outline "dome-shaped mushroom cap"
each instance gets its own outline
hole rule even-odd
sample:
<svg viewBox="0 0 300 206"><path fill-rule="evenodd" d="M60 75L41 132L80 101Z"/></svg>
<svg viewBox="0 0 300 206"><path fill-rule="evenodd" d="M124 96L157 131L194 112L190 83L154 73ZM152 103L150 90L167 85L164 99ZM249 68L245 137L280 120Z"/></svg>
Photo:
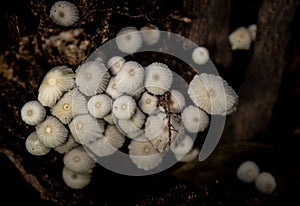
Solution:
<svg viewBox="0 0 300 206"><path fill-rule="evenodd" d="M107 67L108 67L111 74L113 75L117 75L121 69L124 63L125 63L125 59L123 57L119 56L114 56L110 58L107 63Z"/></svg>
<svg viewBox="0 0 300 206"><path fill-rule="evenodd" d="M85 145L94 141L99 138L103 137L104 127L104 122L100 121L93 117L89 114L85 114L83 115L79 115L74 118L73 119L70 123L69 126L71 132L76 142Z"/></svg>
<svg viewBox="0 0 300 206"><path fill-rule="evenodd" d="M253 182L258 175L259 173L259 168L257 164L255 162L251 161L245 161L238 167L237 171L237 175L238 179L242 181L242 182L249 183Z"/></svg>
<svg viewBox="0 0 300 206"><path fill-rule="evenodd" d="M194 49L192 53L192 60L197 64L201 65L206 63L209 59L209 50L208 52L207 48L203 47L198 47Z"/></svg>
<svg viewBox="0 0 300 206"><path fill-rule="evenodd" d="M184 134L184 130L182 124L181 126L180 118L176 115L175 114L170 116L170 120L168 120L168 118L165 113L160 112L154 115L150 115L147 119L145 125L145 136L150 140L154 147L156 149L160 152L164 151L165 150L170 146L172 142L176 142L180 141ZM172 126L172 128L168 123L169 121Z"/></svg>
<svg viewBox="0 0 300 206"><path fill-rule="evenodd" d="M170 100L170 112L178 113L184 108L185 104L185 99L181 92L180 92L177 90L171 90L170 93L171 93Z"/></svg>
<svg viewBox="0 0 300 206"><path fill-rule="evenodd" d="M234 50L249 50L251 45L252 37L250 32L247 28L243 27L240 27L234 31L230 34L229 35L229 41L231 45L231 49Z"/></svg>
<svg viewBox="0 0 300 206"><path fill-rule="evenodd" d="M125 93L118 90L116 86L115 76L114 76L112 77L111 77L109 82L105 91L112 99L115 99L125 94Z"/></svg>
<svg viewBox="0 0 300 206"><path fill-rule="evenodd" d="M64 181L67 186L73 189L81 189L85 187L90 183L92 178L91 174L87 173L78 173L71 170L66 167L64 167L62 172L62 176Z"/></svg>
<svg viewBox="0 0 300 206"><path fill-rule="evenodd" d="M111 111L112 107L112 100L108 95L104 94L100 94L98 95L92 96L89 100L87 106L88 106L88 110L91 115L97 118L102 118L108 114Z"/></svg>
<svg viewBox="0 0 300 206"><path fill-rule="evenodd" d="M42 143L47 147L52 148L54 148L61 145L66 142L66 140L68 136L68 131L62 123L56 118L52 116L47 116L45 120L36 126L36 132L37 136Z"/></svg>
<svg viewBox="0 0 300 206"><path fill-rule="evenodd" d="M36 125L40 123L45 119L46 115L46 109L37 101L30 101L26 103L25 103L22 108L21 111L21 117L24 122L29 125Z"/></svg>
<svg viewBox="0 0 300 206"><path fill-rule="evenodd" d="M125 141L125 139L124 135L120 133L118 129L114 126L112 125L108 125L105 131L103 138L100 138L90 144L87 145L87 146L93 153L99 157L101 157L108 156L112 154L120 148L122 147Z"/></svg>
<svg viewBox="0 0 300 206"><path fill-rule="evenodd" d="M197 156L198 156L200 151L196 148L193 149L182 157L179 161L182 162L190 162L196 160Z"/></svg>
<svg viewBox="0 0 300 206"><path fill-rule="evenodd" d="M142 45L142 38L140 32L134 27L125 27L118 32L116 36L116 44L119 50L124 53L130 54L134 53L138 51Z"/></svg>
<svg viewBox="0 0 300 206"><path fill-rule="evenodd" d="M276 188L277 184L275 179L271 173L267 172L263 172L259 174L258 175L255 180L255 185L258 191L265 194L271 194Z"/></svg>
<svg viewBox="0 0 300 206"><path fill-rule="evenodd" d="M87 100L85 96L81 93L79 92L77 88L75 88L70 91L64 94L62 98L53 106L52 106L50 110L52 115L58 118L62 123L67 124L69 123L74 116L82 114L86 114L88 113L87 104Z"/></svg>
<svg viewBox="0 0 300 206"><path fill-rule="evenodd" d="M118 120L118 122L117 126L121 128L122 129L120 130L125 132L127 137L131 138L135 138L143 132L143 130L142 128L145 122L146 115L145 117L145 115L138 107L134 115L129 119L122 119Z"/></svg>
<svg viewBox="0 0 300 206"><path fill-rule="evenodd" d="M27 151L32 154L38 156L44 155L50 152L50 148L46 147L39 139L36 134L36 132L32 132L26 139L25 144Z"/></svg>
<svg viewBox="0 0 300 206"><path fill-rule="evenodd" d="M139 169L148 170L153 169L159 165L162 161L162 156L153 146L149 141L131 140L130 144L128 146L129 152L129 156L130 158L133 162Z"/></svg>
<svg viewBox="0 0 300 206"><path fill-rule="evenodd" d="M81 92L87 96L90 96L98 94L103 92L106 88L107 84L109 81L110 76L107 70L107 69L103 63L98 61L88 61L84 63L80 65L79 65L76 71L76 84L78 88Z"/></svg>
<svg viewBox="0 0 300 206"><path fill-rule="evenodd" d="M172 143L170 148L173 153L174 153L175 157L178 161L180 160L187 154L192 150L194 142L190 136L186 135L184 135L180 142L176 143L174 142Z"/></svg>
<svg viewBox="0 0 300 206"><path fill-rule="evenodd" d="M61 154L67 153L68 152L72 149L80 145L79 144L79 143L76 142L73 137L72 134L69 134L67 141L63 144L53 149L56 151Z"/></svg>
<svg viewBox="0 0 300 206"><path fill-rule="evenodd" d="M195 133L203 131L206 129L209 123L209 118L207 114L202 110L195 106L191 105L190 105L183 110L182 115L181 114L183 124L187 131L192 132L190 133Z"/></svg>
<svg viewBox="0 0 300 206"><path fill-rule="evenodd" d="M114 116L118 119L128 119L132 117L135 113L136 109L136 104L135 100L131 97L126 95L123 95L115 100L113 103L113 107L112 112Z"/></svg>
<svg viewBox="0 0 300 206"><path fill-rule="evenodd" d="M158 97L154 95L149 94L148 92L144 92L141 97L138 103L139 108L145 113L148 114L153 114L158 111Z"/></svg>
<svg viewBox="0 0 300 206"><path fill-rule="evenodd" d="M155 95L161 95L163 94L170 89L173 79L173 75L171 71L168 67L168 66L162 63L154 62L146 67L145 72L145 78L144 85L146 89L146 90Z"/></svg>
<svg viewBox="0 0 300 206"><path fill-rule="evenodd" d="M64 92L68 91L74 87L75 83L74 79L75 75L72 69L64 65L62 66L57 66L53 68L45 75L41 84L39 88L38 99L40 103L44 106L52 107L57 101L59 99L60 99Z"/></svg>
<svg viewBox="0 0 300 206"><path fill-rule="evenodd" d="M228 83L219 76L203 73L199 75L195 75L189 85L188 91L187 91L194 104L199 107L205 111L209 114L213 114L224 115L228 114L234 110L231 109L237 106L238 102L238 97L232 87L228 85Z"/></svg>
<svg viewBox="0 0 300 206"><path fill-rule="evenodd" d="M78 21L79 17L78 11L77 7L73 4L67 1L56 1L52 6L50 10L50 17L53 21L55 23L58 25L63 26L70 26L74 24Z"/></svg>
<svg viewBox="0 0 300 206"><path fill-rule="evenodd" d="M75 172L80 173L92 173L92 171L95 166L95 162L89 155L82 146L80 146L72 149L64 155L63 160L65 166L69 169Z"/></svg>
<svg viewBox="0 0 300 206"><path fill-rule="evenodd" d="M119 91L129 93L133 93L137 90L143 86L144 78L144 69L141 65L136 62L132 61L129 61L124 63L121 69L117 75L116 74L115 81L116 87Z"/></svg>
<svg viewBox="0 0 300 206"><path fill-rule="evenodd" d="M158 42L160 38L160 32L157 26L156 26L152 24L145 26L140 29L140 30L142 37L143 41L148 45L152 45Z"/></svg>
<svg viewBox="0 0 300 206"><path fill-rule="evenodd" d="M253 41L257 40L256 39L257 29L257 25L256 24L252 24L248 26L248 29L251 35L252 42Z"/></svg>

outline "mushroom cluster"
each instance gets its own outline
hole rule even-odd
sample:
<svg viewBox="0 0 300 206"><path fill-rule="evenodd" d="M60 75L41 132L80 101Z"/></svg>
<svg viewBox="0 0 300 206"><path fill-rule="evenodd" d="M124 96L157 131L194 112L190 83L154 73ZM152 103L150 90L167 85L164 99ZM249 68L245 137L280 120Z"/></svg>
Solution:
<svg viewBox="0 0 300 206"><path fill-rule="evenodd" d="M179 91L174 84L174 72L167 64L155 61L147 65L115 55L103 58L101 51L96 51L83 63L74 69L64 65L55 66L47 72L39 88L38 99L25 103L21 110L21 117L24 122L35 127L35 131L26 138L26 148L32 155L46 155L51 149L64 155L64 166L62 174L65 182L70 188L79 189L85 187L91 180L91 175L97 159L112 155L119 151L128 151L127 155L137 169L146 171L156 168L162 163L166 152L170 151L177 161L187 162L195 159L199 151L194 146L194 140L191 136L204 131L209 127L210 115L227 115L235 111L238 103L238 97L232 88L220 76L205 73L197 74L190 83L187 91ZM154 44L159 40L158 29L152 25L148 27L142 27L142 33L133 27L124 28L117 35L116 44L120 51L126 53L135 53L144 41L148 45ZM198 60L198 64L202 64L207 61L208 51L202 48L198 48L193 58L204 55L205 59Z"/></svg>

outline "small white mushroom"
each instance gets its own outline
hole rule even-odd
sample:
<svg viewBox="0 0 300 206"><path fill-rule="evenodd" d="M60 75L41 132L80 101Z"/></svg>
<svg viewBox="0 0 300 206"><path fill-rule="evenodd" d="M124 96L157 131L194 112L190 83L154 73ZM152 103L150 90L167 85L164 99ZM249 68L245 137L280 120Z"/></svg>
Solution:
<svg viewBox="0 0 300 206"><path fill-rule="evenodd" d="M231 49L234 50L249 50L251 45L252 37L250 32L247 28L243 27L239 27L239 28L232 32L229 36L229 41L231 45Z"/></svg>

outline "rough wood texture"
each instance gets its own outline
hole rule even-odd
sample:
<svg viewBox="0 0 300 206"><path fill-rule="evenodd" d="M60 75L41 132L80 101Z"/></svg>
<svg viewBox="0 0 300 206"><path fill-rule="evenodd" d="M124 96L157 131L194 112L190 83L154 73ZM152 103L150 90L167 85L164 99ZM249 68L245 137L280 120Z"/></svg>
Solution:
<svg viewBox="0 0 300 206"><path fill-rule="evenodd" d="M238 93L240 101L237 112L230 116L230 117L227 121L223 137L228 140L239 139L250 139L264 134L269 123L272 117L272 113L273 107L277 100L282 79L282 75L286 65L286 50L290 37L290 28L294 13L299 3L299 0L280 1L264 0L259 11L259 16L257 25L258 29L257 38L255 44L254 53L251 61L245 74L244 79Z"/></svg>
<svg viewBox="0 0 300 206"><path fill-rule="evenodd" d="M228 36L230 27L231 0L208 0L190 1L186 1L184 6L186 13L191 16L191 23L189 29L187 37L198 45L207 47L210 52L211 58L214 63L227 67L231 65L232 57L230 47L228 40Z"/></svg>

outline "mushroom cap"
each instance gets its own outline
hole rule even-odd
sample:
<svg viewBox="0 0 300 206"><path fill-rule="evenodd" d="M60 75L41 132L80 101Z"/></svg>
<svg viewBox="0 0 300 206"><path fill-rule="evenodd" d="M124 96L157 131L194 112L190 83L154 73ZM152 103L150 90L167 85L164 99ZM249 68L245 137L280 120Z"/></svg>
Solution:
<svg viewBox="0 0 300 206"><path fill-rule="evenodd" d="M110 76L105 65L101 62L99 61L88 61L84 63L80 65L79 65L76 71L76 84L78 88L84 95L89 96L95 95L103 92L106 88L107 84L109 81Z"/></svg>
<svg viewBox="0 0 300 206"><path fill-rule="evenodd" d="M108 156L112 154L120 148L122 147L125 141L125 139L124 135L120 133L118 129L114 126L112 125L108 125L105 131L103 138L100 138L90 144L87 145L87 146L93 153L99 157L101 157Z"/></svg>
<svg viewBox="0 0 300 206"><path fill-rule="evenodd" d="M117 75L116 74L115 81L116 87L119 91L127 93L133 93L137 90L143 86L144 78L144 69L141 65L136 62L132 61L128 61L123 64L122 68Z"/></svg>
<svg viewBox="0 0 300 206"><path fill-rule="evenodd" d="M182 162L190 162L195 160L198 155L200 151L196 148L193 149L182 157L179 161Z"/></svg>
<svg viewBox="0 0 300 206"><path fill-rule="evenodd" d="M139 109L137 107L135 114L129 119L122 119L118 120L118 125L117 123L118 128L121 128L121 131L124 132L127 137L131 138L135 138L143 132L143 130L142 128L145 122L145 118L146 118L145 114Z"/></svg>
<svg viewBox="0 0 300 206"><path fill-rule="evenodd" d="M271 194L275 190L277 185L276 181L274 177L271 173L267 172L262 172L256 177L255 182L255 186L259 192L266 194Z"/></svg>
<svg viewBox="0 0 300 206"><path fill-rule="evenodd" d="M145 125L145 136L150 140L154 147L156 149L160 152L164 151L165 150L170 146L173 141L178 142L182 137L184 133L184 131L179 118L175 114L170 116L170 125L167 123L169 122L168 118L165 113L160 112L154 115L150 115L147 119Z"/></svg>
<svg viewBox="0 0 300 206"><path fill-rule="evenodd" d="M25 144L27 151L33 155L39 156L44 155L50 152L50 148L46 147L39 139L37 136L36 132L32 132L26 139Z"/></svg>
<svg viewBox="0 0 300 206"><path fill-rule="evenodd" d="M257 164L254 162L249 160L244 162L238 167L237 171L237 175L238 179L242 181L242 182L249 183L253 182L258 175L259 173L259 168Z"/></svg>
<svg viewBox="0 0 300 206"><path fill-rule="evenodd" d="M148 170L153 169L159 165L162 161L162 156L153 146L149 141L131 140L130 144L128 146L129 152L129 156L130 158L133 162L139 169Z"/></svg>
<svg viewBox="0 0 300 206"><path fill-rule="evenodd" d="M64 94L60 100L53 106L52 106L50 110L52 115L58 118L62 123L67 124L71 121L74 116L81 114L86 114L88 113L87 106L87 102L86 98L83 94L79 92L77 88L74 88L74 89Z"/></svg>
<svg viewBox="0 0 300 206"><path fill-rule="evenodd" d="M257 40L256 39L257 29L257 24L252 24L248 26L248 29L251 35L252 42L253 41Z"/></svg>
<svg viewBox="0 0 300 206"><path fill-rule="evenodd" d="M143 26L140 30L142 37L143 41L148 45L153 45L159 41L160 37L160 32L157 26L153 25L154 24L150 24L146 26Z"/></svg>
<svg viewBox="0 0 300 206"><path fill-rule="evenodd" d="M112 107L112 100L108 95L104 94L100 94L98 95L92 96L89 100L87 104L88 110L91 115L97 118L102 118L105 116L111 111Z"/></svg>
<svg viewBox="0 0 300 206"><path fill-rule="evenodd" d="M42 143L47 147L52 148L54 148L61 145L66 142L69 133L65 126L55 117L51 116L47 116L45 120L37 125L36 128L36 132L37 136Z"/></svg>
<svg viewBox="0 0 300 206"><path fill-rule="evenodd" d="M113 112L114 117L116 117L118 119L128 119L132 117L135 113L136 109L136 103L134 99L130 96L126 95L123 95L115 100L113 103L112 114Z"/></svg>
<svg viewBox="0 0 300 206"><path fill-rule="evenodd" d="M107 63L107 67L108 67L111 74L113 75L117 75L121 69L123 65L126 61L123 57L119 56L114 56L110 58Z"/></svg>
<svg viewBox="0 0 300 206"><path fill-rule="evenodd" d="M225 80L218 76L210 74L203 73L199 75L195 75L189 85L188 91L187 91L194 104L210 114L226 115L233 111L232 108L238 104L238 97L233 89L228 84Z"/></svg>
<svg viewBox="0 0 300 206"><path fill-rule="evenodd" d="M147 114L151 114L155 113L158 109L158 97L147 92L144 92L140 98L138 102L138 105L139 107L143 112Z"/></svg>
<svg viewBox="0 0 300 206"><path fill-rule="evenodd" d="M26 124L31 125L36 125L40 123L45 119L46 115L46 110L40 103L40 102L33 100L35 101L30 101L24 104L21 110L21 118Z"/></svg>
<svg viewBox="0 0 300 206"><path fill-rule="evenodd" d="M209 118L207 114L202 110L195 106L191 105L190 105L184 109L181 115L183 124L187 131L192 132L190 133L195 133L203 131L206 129L209 123Z"/></svg>
<svg viewBox="0 0 300 206"><path fill-rule="evenodd" d="M67 153L68 152L72 149L80 145L79 144L79 143L76 142L73 137L72 134L69 134L67 141L63 144L53 149L56 151L61 154Z"/></svg>
<svg viewBox="0 0 300 206"><path fill-rule="evenodd" d="M231 33L230 33L228 37L231 45L231 49L234 50L249 50L251 45L252 37L250 32L247 28L243 27L239 27Z"/></svg>
<svg viewBox="0 0 300 206"><path fill-rule="evenodd" d="M142 37L140 32L134 27L125 27L118 32L116 36L116 44L119 50L124 53L130 54L134 53L138 51L142 45Z"/></svg>
<svg viewBox="0 0 300 206"><path fill-rule="evenodd" d="M89 155L82 146L79 146L72 149L64 155L63 160L65 166L69 169L77 173L92 173L93 169L95 166L95 162Z"/></svg>
<svg viewBox="0 0 300 206"><path fill-rule="evenodd" d="M144 85L146 89L146 90L155 95L161 95L163 94L170 89L173 79L173 75L171 71L168 67L168 66L162 63L156 62L154 62L146 67L145 72L145 78Z"/></svg>
<svg viewBox="0 0 300 206"><path fill-rule="evenodd" d="M78 173L71 170L66 167L64 167L62 172L62 176L64 181L67 186L73 189L81 189L85 187L90 183L92 178L91 174L87 173Z"/></svg>
<svg viewBox="0 0 300 206"><path fill-rule="evenodd" d="M203 47L198 47L194 49L192 53L192 60L197 64L202 65L206 63L209 59L209 50L208 52L207 48Z"/></svg>
<svg viewBox="0 0 300 206"><path fill-rule="evenodd" d="M177 90L171 90L170 93L171 93L170 100L170 112L178 113L184 108L185 104L185 99L181 92L180 92Z"/></svg>
<svg viewBox="0 0 300 206"><path fill-rule="evenodd" d="M73 4L67 1L56 1L52 6L50 10L50 17L53 21L55 23L58 25L67 27L72 25L76 23L79 19L79 12L76 6Z"/></svg>
<svg viewBox="0 0 300 206"><path fill-rule="evenodd" d="M118 90L116 86L115 76L114 76L112 77L111 77L109 82L105 91L112 99L115 99L125 94L125 93Z"/></svg>
<svg viewBox="0 0 300 206"><path fill-rule="evenodd" d="M104 127L104 122L98 120L89 114L85 114L83 115L79 115L73 118L69 125L70 130L76 142L85 145L94 141L99 138L103 137Z"/></svg>
<svg viewBox="0 0 300 206"><path fill-rule="evenodd" d="M75 83L74 79L75 75L72 69L64 65L60 66L53 67L49 72L48 70L47 74L44 77L42 82L39 88L38 99L40 103L44 106L48 106L49 107L53 106L61 97L63 94L65 92L72 89L75 85Z"/></svg>
<svg viewBox="0 0 300 206"><path fill-rule="evenodd" d="M173 153L178 161L182 159L185 155L192 151L194 142L192 138L188 135L184 135L184 136L181 140L181 141L176 144L175 142L171 144L171 146L170 148Z"/></svg>

